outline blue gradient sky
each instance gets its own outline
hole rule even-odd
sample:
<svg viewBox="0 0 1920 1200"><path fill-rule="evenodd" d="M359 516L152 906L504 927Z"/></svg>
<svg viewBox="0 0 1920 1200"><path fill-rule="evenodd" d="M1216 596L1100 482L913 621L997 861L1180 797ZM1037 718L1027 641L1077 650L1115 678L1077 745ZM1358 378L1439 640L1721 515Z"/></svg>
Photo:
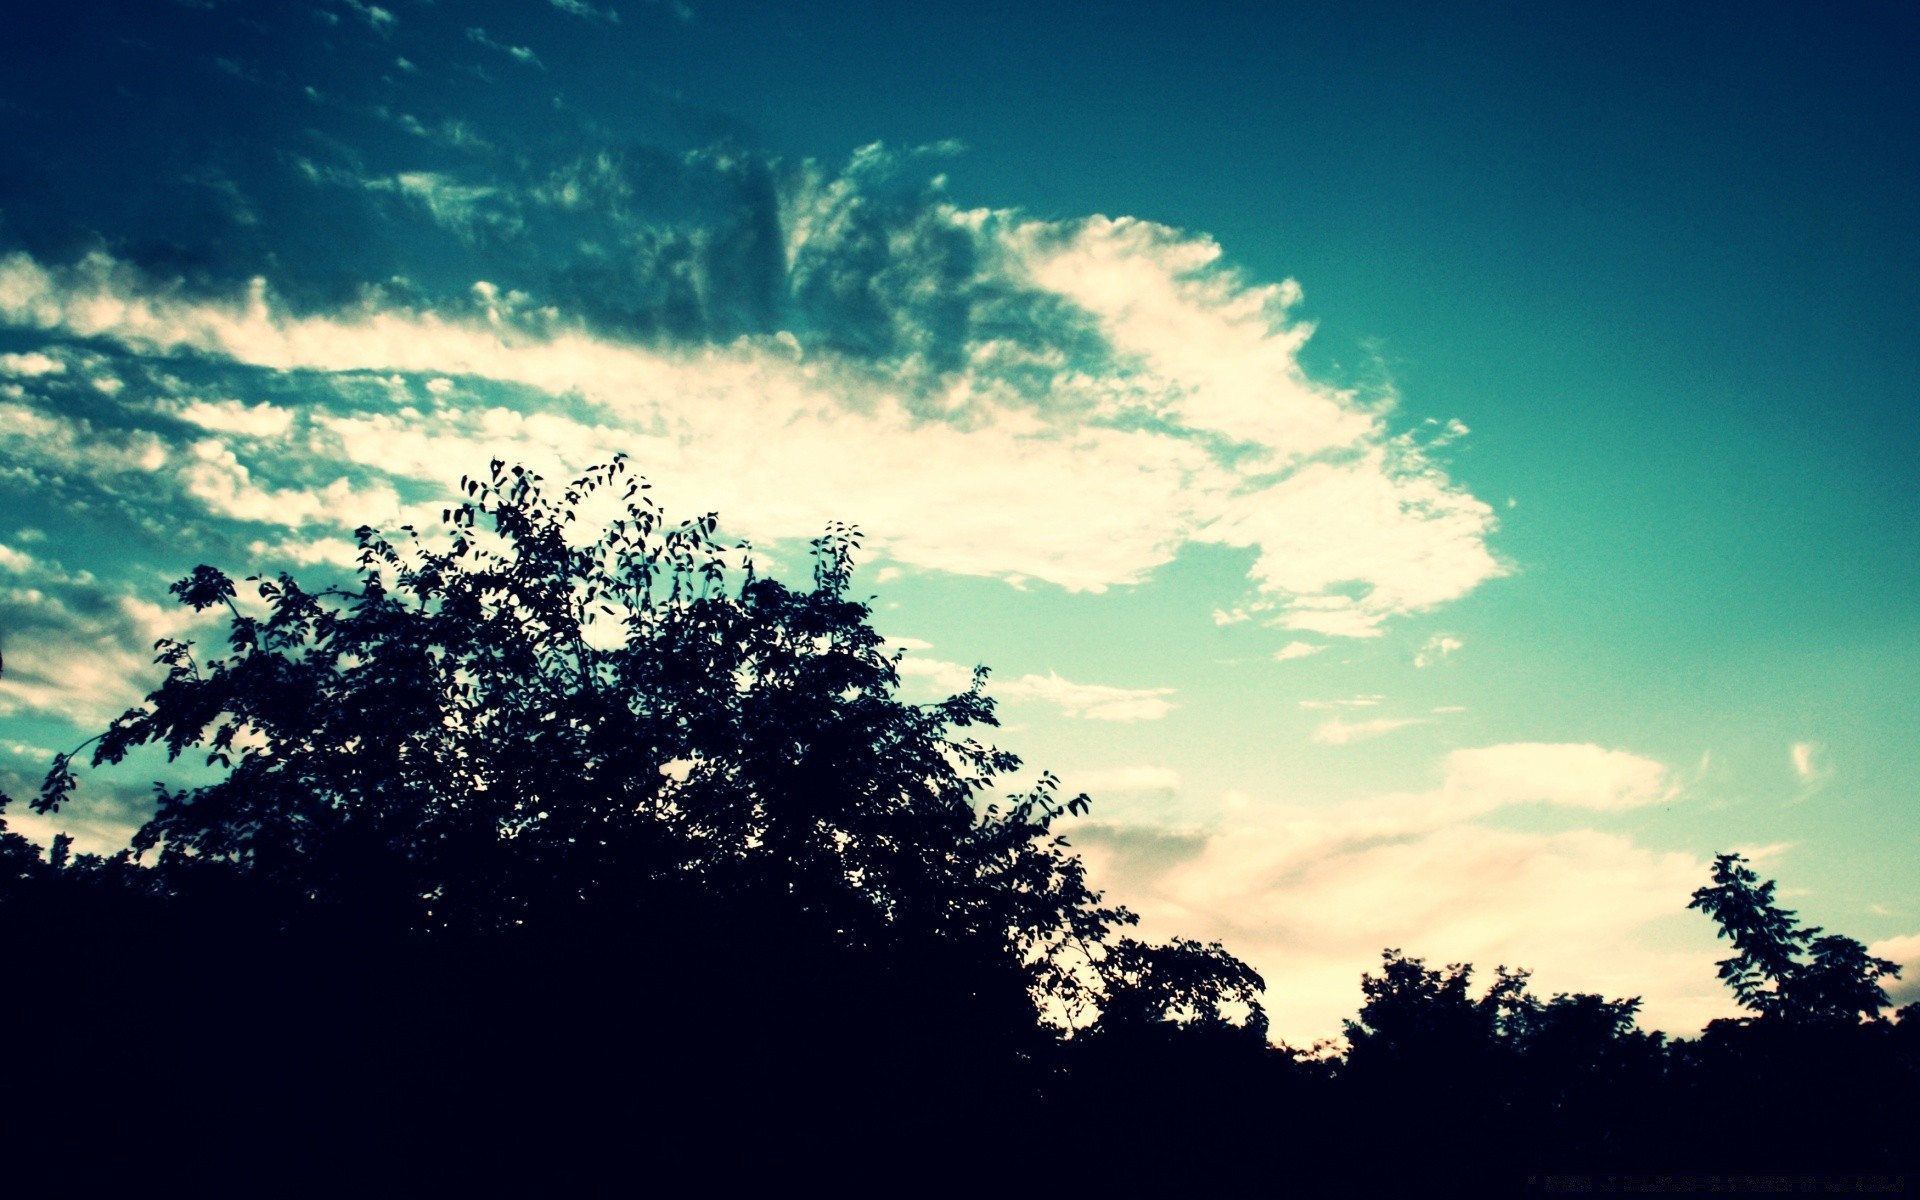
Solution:
<svg viewBox="0 0 1920 1200"><path fill-rule="evenodd" d="M0 62L0 764L10 791L141 689L149 643L181 620L158 602L188 566L336 571L347 530L434 513L451 480L497 451L558 472L625 450L682 512L712 508L787 565L825 518L864 526L878 625L907 647L907 686L925 696L992 665L1011 748L1096 797L1076 845L1153 931L1223 938L1268 976L1277 1033L1299 1043L1335 1031L1379 949L1536 968L1539 988L1644 995L1649 1023L1683 1032L1722 1012L1708 923L1682 910L1715 851L1753 851L1809 919L1920 965L1915 740L1920 730L1920 510L1916 506L1916 17L1904 6L1170 5L826 5L562 0L207 3L79 4L20 18ZM75 829L103 846L139 816L139 780L104 780Z"/></svg>

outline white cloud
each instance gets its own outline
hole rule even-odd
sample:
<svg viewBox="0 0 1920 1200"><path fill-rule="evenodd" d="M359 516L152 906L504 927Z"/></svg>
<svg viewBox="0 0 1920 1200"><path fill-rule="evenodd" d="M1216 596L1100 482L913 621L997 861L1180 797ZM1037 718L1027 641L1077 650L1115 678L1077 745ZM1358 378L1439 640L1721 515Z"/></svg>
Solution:
<svg viewBox="0 0 1920 1200"><path fill-rule="evenodd" d="M309 534L296 538L286 538L270 542L261 538L249 543L249 552L258 559L273 560L299 566L323 563L346 569L352 569L358 565L360 552L358 543L334 536L315 536Z"/></svg>
<svg viewBox="0 0 1920 1200"><path fill-rule="evenodd" d="M1423 668L1442 662L1463 647L1464 643L1456 637L1446 634L1436 634L1428 639L1414 658L1414 667Z"/></svg>
<svg viewBox="0 0 1920 1200"><path fill-rule="evenodd" d="M1816 785L1822 783L1831 776L1831 770L1824 760L1824 748L1820 743L1808 741L1794 742L1789 749L1789 758L1796 776L1803 785Z"/></svg>
<svg viewBox="0 0 1920 1200"><path fill-rule="evenodd" d="M21 377L35 377L44 375L65 373L65 363L39 352L29 352L22 354L12 353L0 354L0 374Z"/></svg>
<svg viewBox="0 0 1920 1200"><path fill-rule="evenodd" d="M1109 721L1157 720L1165 716L1175 705L1164 698L1175 693L1174 688L1127 688L1104 685L1075 683L1050 672L1045 676L1029 674L988 688L996 695L1008 699L1034 699L1054 705L1066 716Z"/></svg>
<svg viewBox="0 0 1920 1200"><path fill-rule="evenodd" d="M9 576L0 587L0 654L4 654L4 671L0 673L0 717L38 716L63 718L90 731L98 729L158 684L162 671L154 665L153 643L162 637L178 637L209 619L173 604L157 605L108 587L84 572L71 573L13 550L1 561Z"/></svg>
<svg viewBox="0 0 1920 1200"><path fill-rule="evenodd" d="M211 431L236 434L255 439L283 439L293 428L294 416L291 410L268 403L250 405L234 400L207 401L193 400L182 406L177 414L184 420Z"/></svg>
<svg viewBox="0 0 1920 1200"><path fill-rule="evenodd" d="M1492 510L1448 480L1410 437L1388 435L1385 398L1365 398L1312 382L1296 360L1309 328L1290 319L1298 288L1250 285L1220 264L1214 243L1141 221L1048 222L927 201L913 235L888 242L903 309L891 315L905 346L934 336L914 323L920 246L968 239L977 275L965 285L986 298L1025 290L1046 300L986 322L939 372L916 352L878 362L831 351L786 331L714 345L643 345L592 332L582 320L512 290L478 284L470 298L434 309L401 307L372 293L360 304L296 316L259 280L229 303L193 299L99 254L57 270L18 253L0 259L0 323L113 343L146 357L189 353L251 369L413 376L432 399L432 411L406 414L344 408L315 393L307 447L277 446L290 468L273 477L260 451L229 443L219 471L304 512L334 508L337 495L303 507L284 492L317 489L312 464L344 460L404 482L444 489L454 474L496 456L564 472L623 450L686 511L720 510L733 527L761 541L810 537L829 519L857 520L892 564L1092 590L1143 581L1191 542L1252 548L1251 601L1221 611L1229 621L1260 611L1284 627L1330 636L1375 637L1386 620L1452 600L1503 570L1486 549ZM862 207L858 172L795 186L783 209L794 288L847 270ZM470 228L523 202L443 175L413 171L376 184L417 198L440 224ZM286 438L276 405L243 413L228 402L196 402L185 414L211 431ZM235 516L262 509L197 467L193 494ZM1091 352L1059 331L1058 311L1079 312L1106 341Z"/></svg>
<svg viewBox="0 0 1920 1200"><path fill-rule="evenodd" d="M904 683L920 685L923 690L949 695L963 693L971 688L973 669L957 663L910 654L904 656L898 665L898 673Z"/></svg>
<svg viewBox="0 0 1920 1200"><path fill-rule="evenodd" d="M1879 940L1868 946L1869 954L1895 962L1902 968L1900 978L1882 982L1891 1002L1896 1008L1920 1001L1920 933Z"/></svg>
<svg viewBox="0 0 1920 1200"><path fill-rule="evenodd" d="M126 849L135 833L151 813L151 794L104 784L97 776L83 783L84 803L68 805L55 814L37 814L23 804L11 808L5 816L10 830L41 846L49 846L57 834L65 834L72 838L72 850L84 854L111 855ZM0 778L16 798L37 794L40 778L21 773L0 771ZM42 773L51 760L50 756L37 764Z"/></svg>
<svg viewBox="0 0 1920 1200"><path fill-rule="evenodd" d="M1299 641L1292 641L1274 653L1274 660L1279 661L1287 661L1313 655L1322 652L1327 648L1325 644L1316 644Z"/></svg>
<svg viewBox="0 0 1920 1200"><path fill-rule="evenodd" d="M1209 534L1214 541L1260 547L1251 575L1265 590L1287 598L1280 621L1283 627L1333 636L1373 636L1389 616L1425 610L1460 596L1502 572L1484 543L1494 521L1490 507L1451 484L1411 443L1398 439L1372 443L1351 457L1309 464L1265 487L1234 496ZM1334 590L1359 584L1358 596Z"/></svg>
<svg viewBox="0 0 1920 1200"><path fill-rule="evenodd" d="M1407 726L1424 723L1424 718L1379 718L1361 721L1348 721L1342 718L1335 717L1316 727L1311 736L1315 743L1338 745L1373 739Z"/></svg>
<svg viewBox="0 0 1920 1200"><path fill-rule="evenodd" d="M195 442L190 448L190 457L179 473L186 493L216 513L237 520L299 528L312 525L355 526L370 521L385 523L402 512L401 501L391 487L381 483L359 488L343 475L323 487L275 489L259 486L229 444L214 437Z"/></svg>
<svg viewBox="0 0 1920 1200"><path fill-rule="evenodd" d="M1673 795L1667 771L1647 758L1595 746L1514 744L1459 751L1446 758L1439 787L1315 809L1229 805L1230 823L1203 833L1147 825L1097 825L1074 834L1101 887L1141 913L1147 934L1219 937L1266 976L1276 1033L1298 1045L1332 1033L1359 1005L1358 977L1391 945L1436 961L1471 961L1488 974L1498 964L1533 967L1540 990L1586 990L1646 997L1648 1022L1675 1031L1691 1030L1731 1009L1715 977L1711 926L1686 927L1677 939L1664 932L1706 876L1706 864L1689 855L1651 851L1615 834L1592 830L1535 833L1493 828L1476 820L1510 804L1545 803L1577 809L1610 810L1648 804Z"/></svg>
<svg viewBox="0 0 1920 1200"><path fill-rule="evenodd" d="M363 18L377 33L387 34L398 21L391 11L377 5L364 3L363 0L344 0L347 6Z"/></svg>
<svg viewBox="0 0 1920 1200"><path fill-rule="evenodd" d="M1920 934L1912 934L1885 939L1871 944L1868 949L1870 954L1891 960L1904 966L1911 964L1920 964Z"/></svg>
<svg viewBox="0 0 1920 1200"><path fill-rule="evenodd" d="M531 48L524 46L517 46L497 41L488 36L484 28L478 27L466 28L466 37L472 42L506 54L520 62L544 70L545 66Z"/></svg>
<svg viewBox="0 0 1920 1200"><path fill-rule="evenodd" d="M1609 750L1593 744L1511 743L1484 748L1453 751L1448 757L1444 791L1486 797L1500 804L1538 802L1597 810L1617 810L1646 806L1671 800L1679 793L1666 768L1652 760L1620 750Z"/></svg>
<svg viewBox="0 0 1920 1200"><path fill-rule="evenodd" d="M614 24L619 23L619 13L610 6L604 10L582 0L549 0L553 7L561 11L590 20L602 20Z"/></svg>
<svg viewBox="0 0 1920 1200"><path fill-rule="evenodd" d="M1073 682L1051 672L1045 675L1028 674L1013 678L990 677L986 691L1000 701L1035 701L1051 705L1067 717L1111 721L1159 720L1175 706L1165 698L1175 693L1173 688L1132 688ZM929 690L950 694L965 691L971 685L972 668L961 664L909 653L900 660L899 671L903 681L917 683ZM910 639L894 640L894 645L906 645Z"/></svg>

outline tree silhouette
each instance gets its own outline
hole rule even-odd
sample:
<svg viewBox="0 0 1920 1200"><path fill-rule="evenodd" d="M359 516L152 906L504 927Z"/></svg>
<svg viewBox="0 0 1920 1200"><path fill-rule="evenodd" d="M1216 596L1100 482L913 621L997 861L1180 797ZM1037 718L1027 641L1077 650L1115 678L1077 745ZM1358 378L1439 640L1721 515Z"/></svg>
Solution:
<svg viewBox="0 0 1920 1200"><path fill-rule="evenodd" d="M902 1121L937 1100L949 1113L980 1097L1036 1097L1061 1032L1113 1024L1241 1029L1264 1047L1257 975L1218 946L1151 946L1116 934L1136 918L1101 898L1053 825L1087 806L1044 774L1029 792L992 801L990 788L1019 761L971 735L996 723L982 669L967 692L921 706L899 700L897 662L848 591L858 532L837 526L814 543L812 587L799 590L755 573L746 546L722 544L714 515L671 524L618 459L550 493L534 474L497 462L447 512L444 542L361 529L356 583L310 591L285 574L244 589L206 565L173 587L181 603L228 614L225 653L208 658L183 641L160 643L164 682L89 744L94 764L121 762L143 745L207 765L209 781L157 788L155 811L121 856L52 865L8 842L1 864L21 879L7 903L43 914L41 954L80 940L158 959L176 996L174 1042L255 1037L298 1064L295 1081L349 1062L370 1075L465 1080L475 1096L522 1088L565 1092L578 1078L504 1029L595 1028L598 1060L673 1078L692 1096L745 1079L797 1115L857 1108L871 1120ZM52 813L76 799L75 754L58 757L33 808ZM243 1013L213 992L266 988ZM82 891L121 915L86 924ZM611 505L609 521L587 533L593 510Z"/></svg>
<svg viewBox="0 0 1920 1200"><path fill-rule="evenodd" d="M983 1175L1001 1183L1058 1167L1057 1130L1096 1122L1120 1148L1077 1164L1089 1184L1235 1185L1248 1166L1278 1162L1310 1194L1511 1193L1528 1171L1911 1169L1920 1019L1880 1020L1895 966L1851 939L1802 926L1739 855L1721 855L1693 902L1734 946L1719 973L1753 1016L1673 1043L1637 1028L1638 1000L1531 993L1528 973L1502 968L1478 990L1471 970L1386 951L1338 1055L1270 1047L1259 975L1217 943L1128 937L1134 914L1103 900L1056 827L1088 806L1045 773L1025 794L993 797L1018 760L976 736L997 723L982 668L964 693L923 705L900 700L898 663L850 592L858 531L837 525L815 542L807 588L756 575L746 546L722 543L715 516L671 524L619 459L550 492L534 474L496 462L447 512L441 539L361 529L353 581L310 591L288 576L239 583L204 565L173 587L181 603L228 618L223 650L160 642L161 686L79 750L56 758L33 807L46 814L86 800L75 769L156 748L190 767L119 855L77 855L62 837L46 852L0 825L0 962L21 966L23 1020L86 1035L21 1039L0 1060L0 1091L32 1114L138 1111L114 1131L154 1161L177 1161L188 1146L279 1161L425 1147L483 1162L564 1147L600 1168L659 1175L672 1164L726 1163L750 1146L762 1174L911 1152L953 1176L962 1131Z"/></svg>
<svg viewBox="0 0 1920 1200"><path fill-rule="evenodd" d="M1761 881L1742 855L1731 853L1716 856L1711 885L1695 890L1689 907L1705 912L1718 925L1717 936L1730 940L1736 953L1718 962L1718 973L1741 1004L1763 1019L1799 1024L1847 1024L1874 1019L1890 1002L1879 980L1900 975L1899 965L1869 954L1863 943L1799 924L1795 913L1774 903L1775 881Z"/></svg>

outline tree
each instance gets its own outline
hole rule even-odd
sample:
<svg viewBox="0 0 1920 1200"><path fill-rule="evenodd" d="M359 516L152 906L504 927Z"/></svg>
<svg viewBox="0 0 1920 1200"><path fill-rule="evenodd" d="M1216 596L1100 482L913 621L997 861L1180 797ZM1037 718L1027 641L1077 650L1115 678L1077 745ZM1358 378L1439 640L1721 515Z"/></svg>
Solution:
<svg viewBox="0 0 1920 1200"><path fill-rule="evenodd" d="M1730 940L1736 953L1718 962L1718 974L1741 1004L1763 1020L1802 1025L1848 1024L1875 1019L1890 1002L1879 980L1900 975L1899 965L1869 954L1859 941L1799 924L1795 913L1774 903L1775 881L1761 881L1742 855L1727 853L1715 858L1711 885L1695 890L1689 907L1702 910L1718 924L1717 936Z"/></svg>
<svg viewBox="0 0 1920 1200"><path fill-rule="evenodd" d="M1719 962L1719 976L1753 1017L1711 1022L1698 1040L1675 1043L1674 1072L1687 1091L1675 1106L1696 1121L1699 1134L1745 1168L1911 1171L1914 1103L1920 1070L1907 1020L1896 1025L1878 1018L1889 1002L1880 980L1899 974L1898 964L1871 955L1859 941L1806 926L1775 901L1775 882L1761 880L1740 854L1717 855L1710 884L1695 891L1690 905L1712 918L1735 952Z"/></svg>
<svg viewBox="0 0 1920 1200"><path fill-rule="evenodd" d="M996 721L981 669L967 692L924 706L897 699L897 663L848 591L858 531L837 525L815 543L812 588L799 591L755 573L747 546L721 544L715 515L671 525L618 458L550 494L536 475L496 461L445 514L446 543L360 529L357 584L309 591L289 576L252 580L256 605L222 572L203 565L172 589L187 606L228 611L227 653L205 662L187 642L160 643L165 681L91 743L94 764L119 762L141 745L204 758L214 781L157 790L157 808L129 847L143 884L172 899L244 909L251 927L295 937L408 939L410 945L597 943L601 954L643 938L673 944L676 966L657 985L702 993L749 992L767 974L817 1024L842 1007L896 1009L929 1022L1084 1024L1149 992L1157 1018L1260 1024L1256 975L1217 946L1153 948L1111 936L1135 917L1103 901L1052 825L1089 801L1061 798L1052 775L1001 805L985 795L1019 760L968 735ZM57 759L34 808L54 812L72 798L74 754ZM612 499L615 515L595 534L579 518Z"/></svg>
<svg viewBox="0 0 1920 1200"><path fill-rule="evenodd" d="M1102 1023L1106 1031L1186 1025L1197 1030L1236 1030L1262 1041L1268 1024L1259 997L1264 985L1259 975L1216 942L1204 945L1191 939L1177 939L1165 945L1148 944L1132 938L1121 938L1106 951L1099 963L1103 980ZM1228 1014L1241 1014L1237 1024Z"/></svg>

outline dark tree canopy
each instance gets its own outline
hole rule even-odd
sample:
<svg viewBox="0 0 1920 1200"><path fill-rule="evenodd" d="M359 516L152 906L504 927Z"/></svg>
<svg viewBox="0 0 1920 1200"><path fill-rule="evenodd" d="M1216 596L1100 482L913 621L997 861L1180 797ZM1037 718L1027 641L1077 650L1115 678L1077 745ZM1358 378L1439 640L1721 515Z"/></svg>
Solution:
<svg viewBox="0 0 1920 1200"><path fill-rule="evenodd" d="M966 692L924 705L900 699L898 663L849 591L857 532L836 526L814 543L809 587L761 577L711 516L670 524L619 459L557 489L505 463L470 481L438 537L361 530L353 579L311 591L286 575L240 583L205 565L173 587L180 602L227 617L223 648L161 642L162 684L88 744L95 766L163 750L183 772L121 854L77 856L64 836L45 851L0 825L0 961L21 968L23 1019L87 1036L17 1040L0 1059L0 1092L18 1113L133 1113L114 1130L152 1160L261 1155L277 1163L423 1147L481 1170L511 1146L529 1160L594 1147L582 1161L641 1177L748 1156L752 1178L819 1175L894 1151L1001 1186L1057 1170L1064 1137L1097 1130L1078 1177L1124 1189L1237 1183L1244 1168L1326 1195L1513 1194L1527 1173L1551 1170L1912 1169L1920 1019L1881 1020L1895 966L1852 939L1801 926L1739 855L1721 855L1693 902L1734 946L1719 973L1753 1017L1675 1041L1637 1028L1638 1000L1530 992L1527 972L1502 968L1480 989L1467 963L1437 967L1388 949L1337 1055L1268 1045L1260 976L1218 943L1135 939L1133 914L1102 899L1056 826L1088 805L1045 774L1025 795L994 792L1019 761L979 739L996 721L981 669ZM57 758L33 807L43 813L86 802L73 754Z"/></svg>
<svg viewBox="0 0 1920 1200"><path fill-rule="evenodd" d="M1795 913L1774 903L1775 881L1761 881L1742 855L1728 853L1716 857L1711 884L1695 891L1689 907L1701 910L1717 923L1717 936L1730 941L1736 953L1718 962L1718 973L1742 1005L1764 1020L1797 1024L1848 1024L1874 1019L1890 1002L1880 980L1900 975L1900 965L1871 955L1858 940L1800 925Z"/></svg>
<svg viewBox="0 0 1920 1200"><path fill-rule="evenodd" d="M980 670L970 691L922 706L899 700L896 661L848 591L857 531L836 526L814 543L812 587L801 591L755 573L746 547L721 544L715 515L672 525L618 459L550 493L533 473L496 462L485 479L465 479L442 545L405 528L395 539L361 528L357 585L309 591L287 575L242 586L204 565L172 589L185 605L229 611L225 653L209 658L184 641L160 644L165 682L94 741L93 762L117 763L141 745L205 759L215 778L195 786L163 788L120 869L142 864L144 886L166 893L236 893L258 925L410 936L539 938L685 917L760 925L827 954L969 961L1018 986L1036 1021L1086 1025L1106 1009L1123 1022L1228 1023L1263 1031L1257 975L1216 945L1149 946L1114 934L1134 916L1102 902L1052 824L1088 801L1061 798L1050 774L1026 795L991 800L990 787L1019 762L971 735L996 723ZM71 755L60 758L33 808L52 812L72 799ZM595 533L579 518L612 499L612 518Z"/></svg>

